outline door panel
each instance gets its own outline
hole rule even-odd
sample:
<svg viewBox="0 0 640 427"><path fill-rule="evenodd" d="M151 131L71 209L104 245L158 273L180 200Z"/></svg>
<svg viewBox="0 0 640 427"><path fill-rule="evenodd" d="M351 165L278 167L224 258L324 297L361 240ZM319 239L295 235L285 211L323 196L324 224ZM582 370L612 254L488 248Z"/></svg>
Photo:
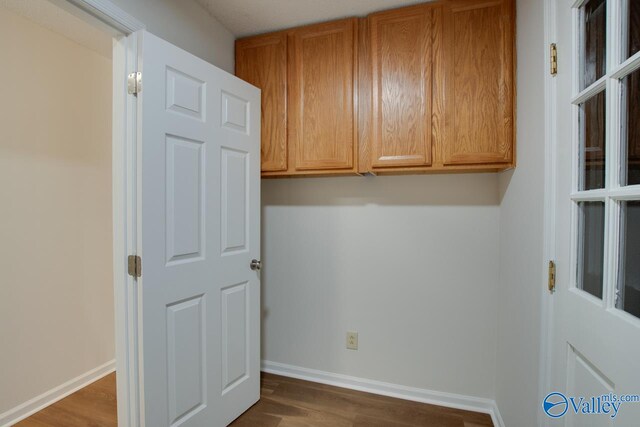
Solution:
<svg viewBox="0 0 640 427"><path fill-rule="evenodd" d="M446 69L447 141L443 143L443 164L448 165L469 165L487 163L509 163L513 160L514 117L513 96L514 84L513 49L515 20L511 11L513 0L500 0L484 2L457 0L449 3L444 15Z"/></svg>
<svg viewBox="0 0 640 427"><path fill-rule="evenodd" d="M170 67L167 67L166 92L167 109L173 111L187 115L204 121L206 119L204 107L205 97L205 89L204 82Z"/></svg>
<svg viewBox="0 0 640 427"><path fill-rule="evenodd" d="M245 380L249 369L247 346L249 322L247 322L249 307L249 293L246 281L245 282L228 287L222 290L222 329L223 333L222 342L222 356L223 394L227 393L231 388Z"/></svg>
<svg viewBox="0 0 640 427"><path fill-rule="evenodd" d="M607 395L615 391L615 385L607 378L592 364L574 348L569 345L568 354L567 379L567 391L570 396L600 396ZM614 421L608 414L593 415L586 419L583 415L576 414L572 411L567 411L567 424L575 427L604 426L614 425Z"/></svg>
<svg viewBox="0 0 640 427"><path fill-rule="evenodd" d="M249 113L248 108L250 103L224 91L222 93L222 119L221 117L222 126L247 134L249 133L247 117Z"/></svg>
<svg viewBox="0 0 640 427"><path fill-rule="evenodd" d="M256 88L148 33L142 31L139 64L144 78L144 89L138 96L139 117L141 193L140 197L142 276L139 280L141 320L140 337L143 418L147 426L224 426L230 422L259 399L259 276L248 268L252 258L259 259L260 94Z"/></svg>
<svg viewBox="0 0 640 427"><path fill-rule="evenodd" d="M373 109L372 166L377 167L430 165L432 159L431 136L432 54L433 8L429 6L419 6L374 14L369 19L371 31L371 54L373 65Z"/></svg>
<svg viewBox="0 0 640 427"><path fill-rule="evenodd" d="M167 335L169 410L170 425L190 417L204 408L206 391L205 340L204 334L206 317L207 317L203 296L198 296L188 300L172 304L167 307Z"/></svg>
<svg viewBox="0 0 640 427"><path fill-rule="evenodd" d="M239 251L244 251L248 250L247 243L249 220L248 213L249 182L248 178L249 168L248 153L223 147L221 160L222 184L221 210L222 214L222 251L223 255Z"/></svg>
<svg viewBox="0 0 640 427"><path fill-rule="evenodd" d="M354 110L354 78L356 67L356 18L305 27L293 30L289 42L290 49L289 68L289 92L290 137L292 146L296 148L294 162L296 170L349 169L354 167L355 133Z"/></svg>
<svg viewBox="0 0 640 427"><path fill-rule="evenodd" d="M166 177L166 215L167 263L202 258L204 239L203 235L205 215L203 199L206 191L204 179L204 142L191 140L167 134L165 143L167 148L166 157L167 170Z"/></svg>
<svg viewBox="0 0 640 427"><path fill-rule="evenodd" d="M236 75L246 81L261 89L261 112L262 116L261 137L261 147L262 171L274 172L288 170L287 121L287 36L285 32L242 39L236 42Z"/></svg>

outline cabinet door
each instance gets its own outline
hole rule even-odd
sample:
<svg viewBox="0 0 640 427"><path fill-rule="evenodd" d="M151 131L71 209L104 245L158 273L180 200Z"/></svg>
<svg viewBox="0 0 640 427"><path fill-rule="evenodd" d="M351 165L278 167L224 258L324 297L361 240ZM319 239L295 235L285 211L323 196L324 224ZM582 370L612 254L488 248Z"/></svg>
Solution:
<svg viewBox="0 0 640 427"><path fill-rule="evenodd" d="M355 134L354 121L354 74L356 62L356 19L342 20L294 29L290 34L289 71L289 120L290 141L296 170L313 170L352 169L354 165Z"/></svg>
<svg viewBox="0 0 640 427"><path fill-rule="evenodd" d="M372 102L373 128L371 143L371 167L416 166L430 165L432 159L431 136L432 48L432 6L417 6L383 12L371 15L369 19L371 43L372 81Z"/></svg>
<svg viewBox="0 0 640 427"><path fill-rule="evenodd" d="M270 34L243 39L236 42L236 75L251 84L261 89L261 168L262 172L283 171L288 169L287 146L287 126L286 107L287 85L287 34L283 33Z"/></svg>
<svg viewBox="0 0 640 427"><path fill-rule="evenodd" d="M512 0L479 1L469 0L454 0L447 3L444 13L446 72L446 116L447 137L442 143L443 165L462 165L511 163L513 159L514 119L514 46L514 18Z"/></svg>

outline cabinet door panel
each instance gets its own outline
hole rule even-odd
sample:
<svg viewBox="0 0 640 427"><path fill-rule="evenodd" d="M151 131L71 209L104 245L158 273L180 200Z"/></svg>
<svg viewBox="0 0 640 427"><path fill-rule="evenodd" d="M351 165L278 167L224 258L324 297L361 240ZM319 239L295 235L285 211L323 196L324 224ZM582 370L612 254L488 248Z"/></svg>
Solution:
<svg viewBox="0 0 640 427"><path fill-rule="evenodd" d="M269 172L274 171L284 171L288 169L287 146L287 126L286 107L287 85L287 34L283 32L239 40L236 44L236 75L251 84L261 89L261 170Z"/></svg>
<svg viewBox="0 0 640 427"><path fill-rule="evenodd" d="M443 164L448 165L511 163L513 158L513 131L514 127L513 88L513 21L511 0L502 0L483 2L462 0L450 2L445 14L447 73L446 84L447 102L447 140L443 142Z"/></svg>
<svg viewBox="0 0 640 427"><path fill-rule="evenodd" d="M356 19L348 19L300 28L292 31L290 38L289 76L290 88L289 98L290 130L290 139L293 149L295 170L351 169L354 165L355 134L354 123L354 77L356 52L355 41Z"/></svg>
<svg viewBox="0 0 640 427"><path fill-rule="evenodd" d="M432 8L427 6L418 6L378 13L370 17L372 72L373 131L372 138L372 167L411 166L431 165L431 102L432 62L431 58L432 46Z"/></svg>

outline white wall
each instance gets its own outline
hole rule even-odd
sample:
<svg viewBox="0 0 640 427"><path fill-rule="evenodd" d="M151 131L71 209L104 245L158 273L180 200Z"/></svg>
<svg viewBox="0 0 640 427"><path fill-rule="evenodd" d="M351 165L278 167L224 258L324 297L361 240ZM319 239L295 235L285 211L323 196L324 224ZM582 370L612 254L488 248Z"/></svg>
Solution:
<svg viewBox="0 0 640 427"><path fill-rule="evenodd" d="M111 60L31 22L0 7L0 51L2 55L0 74L0 130L0 326L0 414L114 358L114 321L112 269L111 158Z"/></svg>
<svg viewBox="0 0 640 427"><path fill-rule="evenodd" d="M235 38L224 26L193 0L110 0L115 4L145 24L150 32L231 73L234 73L234 46Z"/></svg>
<svg viewBox="0 0 640 427"><path fill-rule="evenodd" d="M541 403L538 394L538 378L541 296L544 284L543 258L544 158L544 91L545 61L543 0L517 0L517 44L518 60L517 145L518 165L514 171L500 174L500 289L498 293L498 343L496 389L496 401L507 426L534 427Z"/></svg>
<svg viewBox="0 0 640 427"><path fill-rule="evenodd" d="M468 175L429 175L386 177L363 177L262 180L263 222L263 335L262 356L265 360L403 385L493 399L495 371L499 217L498 175ZM359 351L345 350L345 333L349 330L359 331Z"/></svg>

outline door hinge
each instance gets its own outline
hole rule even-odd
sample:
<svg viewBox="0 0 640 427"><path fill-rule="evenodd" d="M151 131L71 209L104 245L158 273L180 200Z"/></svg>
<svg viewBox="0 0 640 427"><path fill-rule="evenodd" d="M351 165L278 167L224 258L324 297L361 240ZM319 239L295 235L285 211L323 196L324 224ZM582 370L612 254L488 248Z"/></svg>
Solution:
<svg viewBox="0 0 640 427"><path fill-rule="evenodd" d="M549 262L548 269L548 289L551 294L555 291L556 279L556 266L554 261L550 260Z"/></svg>
<svg viewBox="0 0 640 427"><path fill-rule="evenodd" d="M554 77L557 73L557 69L558 65L557 63L558 59L557 52L557 48L556 43L551 43L550 46L550 74Z"/></svg>
<svg viewBox="0 0 640 427"><path fill-rule="evenodd" d="M141 92L142 88L142 77L141 72L133 72L128 75L127 83L128 93L131 94L136 95Z"/></svg>
<svg viewBox="0 0 640 427"><path fill-rule="evenodd" d="M128 274L133 277L136 278L141 277L142 267L142 261L140 256L134 255L129 255L128 258Z"/></svg>

